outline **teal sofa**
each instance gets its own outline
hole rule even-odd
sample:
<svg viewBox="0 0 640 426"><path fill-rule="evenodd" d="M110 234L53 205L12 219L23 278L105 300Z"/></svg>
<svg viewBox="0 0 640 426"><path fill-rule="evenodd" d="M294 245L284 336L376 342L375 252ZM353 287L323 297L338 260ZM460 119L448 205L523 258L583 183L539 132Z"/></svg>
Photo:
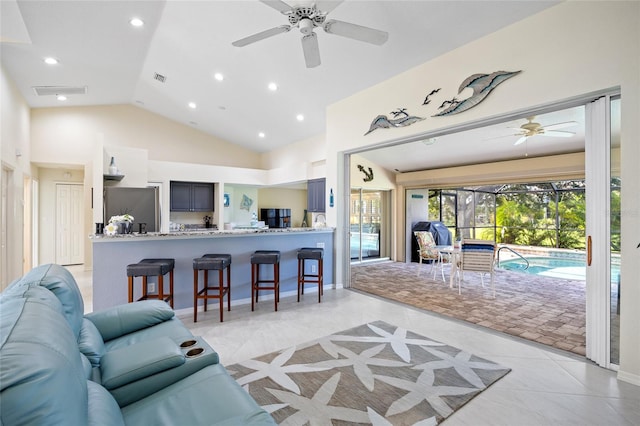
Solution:
<svg viewBox="0 0 640 426"><path fill-rule="evenodd" d="M72 275L62 266L51 264L37 267L9 285L0 296L0 425L13 425L273 425L275 421L229 375L219 361L218 354L200 338L192 335L165 302L155 300L132 303L85 315L81 294Z"/></svg>

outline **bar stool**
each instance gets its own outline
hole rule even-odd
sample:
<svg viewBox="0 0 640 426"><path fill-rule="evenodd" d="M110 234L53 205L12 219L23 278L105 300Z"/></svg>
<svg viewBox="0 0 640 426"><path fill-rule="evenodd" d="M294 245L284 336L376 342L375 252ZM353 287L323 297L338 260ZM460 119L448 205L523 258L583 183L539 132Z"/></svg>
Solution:
<svg viewBox="0 0 640 426"><path fill-rule="evenodd" d="M252 275L252 311L254 311L254 291L255 293L255 303L257 303L259 290L274 290L274 297L275 311L277 311L279 299L279 271L280 251L270 250L258 250L251 255ZM260 272L260 266L266 264L273 264L273 280L260 280L259 274ZM270 286L265 286L260 284L273 284Z"/></svg>
<svg viewBox="0 0 640 426"><path fill-rule="evenodd" d="M163 259L144 259L137 263L127 265L128 286L129 298L128 296L129 303L133 302L134 294L134 277L142 276L142 297L136 300L159 299L169 303L172 308L174 299L174 272L175 260L171 258ZM156 294L149 294L147 283L149 276L158 276L158 286ZM169 273L170 283L168 295L164 295L164 275Z"/></svg>
<svg viewBox="0 0 640 426"><path fill-rule="evenodd" d="M227 304L229 312L231 298L230 289L231 285L230 281L231 255L227 254L206 254L200 258L193 259L194 311L194 322L197 322L197 317L198 299L204 299L204 311L207 311L207 299L219 299L220 322L223 322L224 295L227 294ZM219 272L218 281L218 286L209 287L208 276L209 270L216 270ZM203 270L204 280L204 289L198 290L199 270ZM227 273L227 285L224 287L224 273L225 269ZM209 295L209 291L216 291L217 293Z"/></svg>
<svg viewBox="0 0 640 426"><path fill-rule="evenodd" d="M304 285L308 283L318 284L318 301L320 304L323 291L323 248L300 248L297 253L298 263L298 303L300 300L300 293L304 294ZM305 260L313 260L317 261L318 270L317 274L307 274L305 268Z"/></svg>

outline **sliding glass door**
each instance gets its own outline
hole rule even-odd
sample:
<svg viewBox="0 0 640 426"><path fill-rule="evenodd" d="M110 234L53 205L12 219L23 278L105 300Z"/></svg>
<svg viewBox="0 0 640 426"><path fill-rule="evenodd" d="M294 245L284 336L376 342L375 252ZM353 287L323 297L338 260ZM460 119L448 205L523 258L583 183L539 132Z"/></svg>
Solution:
<svg viewBox="0 0 640 426"><path fill-rule="evenodd" d="M352 188L350 202L350 255L351 261L358 261L385 258L389 256L389 223L388 225L390 191L364 189L360 188Z"/></svg>

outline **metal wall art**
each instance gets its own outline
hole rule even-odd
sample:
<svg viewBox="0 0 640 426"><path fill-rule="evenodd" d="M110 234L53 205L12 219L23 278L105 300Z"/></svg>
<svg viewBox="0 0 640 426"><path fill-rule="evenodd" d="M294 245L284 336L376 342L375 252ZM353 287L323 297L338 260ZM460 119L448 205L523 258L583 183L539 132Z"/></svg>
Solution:
<svg viewBox="0 0 640 426"><path fill-rule="evenodd" d="M373 180L374 176L374 175L373 171L371 167L368 167L368 171L361 165L357 165L357 167L365 176L363 179L364 182L369 182Z"/></svg>
<svg viewBox="0 0 640 426"><path fill-rule="evenodd" d="M415 116L411 116L406 112L406 108L399 108L399 109L390 113L395 118L390 119L385 115L378 115L372 122L368 131L363 135L367 135L377 129L383 128L400 127L405 127L414 123L418 121L424 120L424 118Z"/></svg>
<svg viewBox="0 0 640 426"><path fill-rule="evenodd" d="M488 74L473 74L463 81L458 90L458 96L465 88L471 88L473 92L471 96L463 100L458 100L455 96L450 100L445 100L438 109L445 109L432 117L457 114L467 110L477 105L486 98L493 89L506 80L520 73L522 70L513 72L499 71Z"/></svg>
<svg viewBox="0 0 640 426"><path fill-rule="evenodd" d="M498 85L523 71L519 70L514 72L506 71L497 71L490 74L486 74L480 73L471 75L462 82L458 91L458 96L467 88L472 89L472 94L467 98L460 100L456 97L449 99L443 101L438 108L439 112L431 117L435 117L458 114L470 109L482 102ZM369 130L364 134L365 136L374 131L381 128L405 127L426 118L408 115L406 108L400 108L390 113L394 117L389 119L386 115L379 115L371 122ZM422 104L424 106L431 104L432 98L441 91L441 87L432 90L426 95Z"/></svg>

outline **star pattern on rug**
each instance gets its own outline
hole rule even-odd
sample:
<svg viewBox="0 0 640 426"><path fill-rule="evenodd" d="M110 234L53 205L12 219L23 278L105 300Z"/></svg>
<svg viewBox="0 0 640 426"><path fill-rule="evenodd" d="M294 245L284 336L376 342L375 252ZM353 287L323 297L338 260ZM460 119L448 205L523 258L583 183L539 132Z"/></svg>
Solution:
<svg viewBox="0 0 640 426"><path fill-rule="evenodd" d="M270 378L279 385L288 390L300 394L300 387L287 375L290 373L311 372L315 372L329 369L329 367L312 367L304 364L294 365L284 365L296 351L295 346L284 351L273 359L270 363L254 360L247 360L239 364L252 369L256 371L236 380L241 385L247 384L266 377Z"/></svg>
<svg viewBox="0 0 640 426"><path fill-rule="evenodd" d="M282 425L301 426L309 423L313 425L324 425L331 426L333 419L353 422L366 423L368 420L368 413L350 408L333 406L327 405L334 394L340 380L341 373L336 373L320 387L318 391L310 398L305 398L290 392L267 388L267 391L271 393L279 399L299 411L290 416L284 421L279 424Z"/></svg>
<svg viewBox="0 0 640 426"><path fill-rule="evenodd" d="M333 421L371 424L377 426L400 424L412 424L416 426L433 426L447 418L459 408L509 372L507 368L447 345L381 321L376 321L290 348L261 358L271 361L250 360L228 367L228 370L250 395L282 425L332 425Z"/></svg>
<svg viewBox="0 0 640 426"><path fill-rule="evenodd" d="M390 333L372 324L366 324L377 336L368 337L363 336L334 335L329 337L333 341L370 342L375 343L389 343L393 351L405 362L410 362L411 360L409 345L426 346L444 346L444 344L427 339L419 339L407 338L407 330L399 327L392 333Z"/></svg>
<svg viewBox="0 0 640 426"><path fill-rule="evenodd" d="M403 362L381 358L375 358L386 346L386 344L381 344L365 350L358 354L346 348L337 346L336 352L346 358L324 361L314 364L312 366L333 368L351 366L356 376L365 387L370 391L374 391L374 375L368 365L373 365L391 367L407 366L408 364Z"/></svg>
<svg viewBox="0 0 640 426"><path fill-rule="evenodd" d="M435 377L434 370L425 369L415 382L388 376L375 376L375 378L380 380L393 386L408 391L404 396L394 402L389 408L386 414L388 416L399 414L411 408L425 400L441 415L446 417L454 411L442 400L441 396L464 395L475 392L479 392L477 388L473 388L454 386L438 386L434 385L434 381Z"/></svg>
<svg viewBox="0 0 640 426"><path fill-rule="evenodd" d="M454 357L448 354L438 350L424 347L424 350L440 358L440 360L431 361L414 366L413 369L424 370L428 369L435 370L440 369L453 368L458 374L472 385L479 389L484 389L486 386L474 369L491 370L498 370L504 368L494 363L483 361L470 361L472 354L462 351L458 352Z"/></svg>

